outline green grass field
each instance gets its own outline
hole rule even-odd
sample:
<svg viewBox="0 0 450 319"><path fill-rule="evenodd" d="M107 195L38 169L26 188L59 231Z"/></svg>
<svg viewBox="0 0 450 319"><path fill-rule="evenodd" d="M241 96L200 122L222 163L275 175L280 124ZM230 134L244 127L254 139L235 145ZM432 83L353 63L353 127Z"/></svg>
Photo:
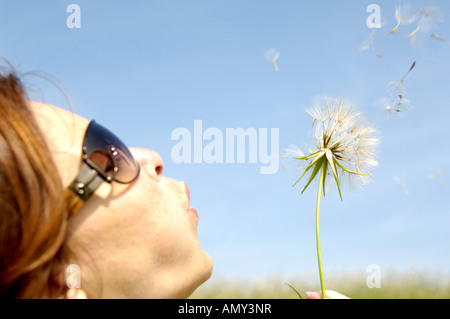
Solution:
<svg viewBox="0 0 450 319"><path fill-rule="evenodd" d="M368 288L366 281L368 274L341 274L325 275L325 289L335 290L354 299L424 299L428 298L439 299L450 299L450 276L426 271L403 273L398 273L390 270L387 274L381 276L380 288ZM306 298L305 291L320 291L320 284L306 279L299 278L285 281L276 275L272 277L258 280L239 279L227 280L213 277L206 283L197 289L191 297L191 299L291 299L299 297L289 287L284 284L286 282L293 286L301 293L302 297Z"/></svg>

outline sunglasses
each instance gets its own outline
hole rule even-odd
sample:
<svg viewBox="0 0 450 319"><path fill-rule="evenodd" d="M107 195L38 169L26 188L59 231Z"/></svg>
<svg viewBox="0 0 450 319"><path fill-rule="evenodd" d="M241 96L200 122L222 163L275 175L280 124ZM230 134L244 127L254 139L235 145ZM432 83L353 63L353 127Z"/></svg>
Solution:
<svg viewBox="0 0 450 319"><path fill-rule="evenodd" d="M82 159L84 163L75 179L70 184L69 189L72 193L70 195L72 204L68 206L73 206L76 202L76 206L80 207L82 203L89 199L98 187L105 181L109 183L115 181L119 183L126 184L133 182L138 176L140 172L140 167L138 163L132 155L129 149L120 139L107 129L99 124L93 119L87 127L84 137L82 149ZM74 200L73 193L83 200L80 205L80 201Z"/></svg>

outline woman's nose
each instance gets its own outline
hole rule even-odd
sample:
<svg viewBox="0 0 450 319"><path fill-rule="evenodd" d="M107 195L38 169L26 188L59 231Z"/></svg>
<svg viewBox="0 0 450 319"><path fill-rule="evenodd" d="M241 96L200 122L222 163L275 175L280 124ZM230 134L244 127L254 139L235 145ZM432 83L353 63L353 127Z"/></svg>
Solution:
<svg viewBox="0 0 450 319"><path fill-rule="evenodd" d="M164 167L163 161L160 155L156 152L152 150L140 148L130 148L131 151L136 160L139 164L142 170L144 170L151 175L157 177L161 177L163 174L163 165Z"/></svg>

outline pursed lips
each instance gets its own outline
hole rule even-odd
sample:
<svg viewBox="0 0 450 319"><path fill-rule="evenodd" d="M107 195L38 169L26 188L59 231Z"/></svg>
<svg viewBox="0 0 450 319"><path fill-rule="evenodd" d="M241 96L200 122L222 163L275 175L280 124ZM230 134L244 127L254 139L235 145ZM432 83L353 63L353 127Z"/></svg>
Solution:
<svg viewBox="0 0 450 319"><path fill-rule="evenodd" d="M185 188L185 192L187 196L188 202L188 211L194 213L198 218L198 214L197 211L194 207L190 206L190 190L186 182L184 182Z"/></svg>

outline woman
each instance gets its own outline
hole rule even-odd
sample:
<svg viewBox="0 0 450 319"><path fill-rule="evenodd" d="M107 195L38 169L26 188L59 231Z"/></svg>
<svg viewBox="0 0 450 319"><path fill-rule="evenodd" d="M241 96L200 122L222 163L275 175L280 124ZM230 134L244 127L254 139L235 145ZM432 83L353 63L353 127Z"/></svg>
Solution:
<svg viewBox="0 0 450 319"><path fill-rule="evenodd" d="M21 298L185 298L211 276L213 262L200 246L197 235L198 214L189 204L189 190L186 184L163 176L163 161L157 153L148 149L128 148L113 134L98 124L53 106L29 101L20 80L14 73L0 75L0 293L2 297ZM70 285L66 277L68 265L76 265L80 273L81 284Z"/></svg>
<svg viewBox="0 0 450 319"><path fill-rule="evenodd" d="M212 260L200 246L197 235L198 216L196 210L189 206L190 193L186 184L163 176L163 161L157 152L145 149L128 148L112 133L97 123L50 105L29 101L19 78L13 73L0 75L0 297L7 298L186 298L212 274ZM327 298L346 298L333 291L327 291ZM322 298L319 291L307 295L308 299ZM80 273L71 273L69 269Z"/></svg>

